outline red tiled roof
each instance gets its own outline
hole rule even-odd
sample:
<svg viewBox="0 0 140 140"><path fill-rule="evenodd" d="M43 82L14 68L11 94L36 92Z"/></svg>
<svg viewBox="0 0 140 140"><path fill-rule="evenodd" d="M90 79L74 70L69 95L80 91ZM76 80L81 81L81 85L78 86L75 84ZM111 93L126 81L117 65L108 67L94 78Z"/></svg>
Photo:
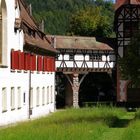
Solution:
<svg viewBox="0 0 140 140"><path fill-rule="evenodd" d="M24 38L25 42L24 43L29 45L29 47L33 46L37 47L41 49L45 49L47 51L56 52L56 49L52 47L50 42L48 41L46 36L45 33L44 33L38 29L38 27L33 18L29 13L26 7L26 3L25 5L24 0L18 0L18 1L20 8L20 15L22 23L24 23L28 28L33 30L34 32L35 30L35 37L31 36L29 36L26 32L24 28L23 29L25 36L24 34ZM39 33L43 35L43 38L42 38L37 34Z"/></svg>
<svg viewBox="0 0 140 140"><path fill-rule="evenodd" d="M115 10L116 10L121 6L129 3L129 0L116 0L115 6Z"/></svg>
<svg viewBox="0 0 140 140"><path fill-rule="evenodd" d="M56 38L56 49L76 49L91 50L111 50L109 51L113 50L110 46L104 43L103 43L96 41L97 40L93 37L84 37L68 36L55 36Z"/></svg>
<svg viewBox="0 0 140 140"><path fill-rule="evenodd" d="M21 12L20 10L20 15L23 22L24 22L28 25L33 28L38 28L33 18L29 13L27 10L26 4L25 4L24 0L18 0L20 8Z"/></svg>
<svg viewBox="0 0 140 140"><path fill-rule="evenodd" d="M36 38L32 37L27 34L24 34L24 36L25 44L29 45L31 47L32 46L36 47L49 51L56 53L58 51L52 47L51 47L50 43L46 40L47 39L41 40L37 35Z"/></svg>
<svg viewBox="0 0 140 140"><path fill-rule="evenodd" d="M140 4L140 0L130 0L130 4Z"/></svg>
<svg viewBox="0 0 140 140"><path fill-rule="evenodd" d="M123 5L128 4L136 4L136 5L140 4L140 0L116 0L115 6L115 10L116 10Z"/></svg>

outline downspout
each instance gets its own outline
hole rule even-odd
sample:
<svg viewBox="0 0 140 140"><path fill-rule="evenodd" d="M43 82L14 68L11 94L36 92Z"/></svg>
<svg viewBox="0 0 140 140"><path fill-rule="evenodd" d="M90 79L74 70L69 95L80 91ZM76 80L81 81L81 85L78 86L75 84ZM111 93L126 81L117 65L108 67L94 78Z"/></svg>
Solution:
<svg viewBox="0 0 140 140"><path fill-rule="evenodd" d="M31 105L31 70L29 70L29 90L28 103L28 119L30 119L31 111L30 107ZM30 54L31 54L31 53L30 52Z"/></svg>

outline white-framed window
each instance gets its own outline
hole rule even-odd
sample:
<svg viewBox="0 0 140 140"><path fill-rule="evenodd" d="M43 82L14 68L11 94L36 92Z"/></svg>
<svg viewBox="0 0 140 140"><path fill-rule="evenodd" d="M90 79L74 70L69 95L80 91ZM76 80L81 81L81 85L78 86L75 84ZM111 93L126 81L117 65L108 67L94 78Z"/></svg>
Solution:
<svg viewBox="0 0 140 140"><path fill-rule="evenodd" d="M14 110L15 108L15 88L13 87L11 87L11 110Z"/></svg>
<svg viewBox="0 0 140 140"><path fill-rule="evenodd" d="M53 103L53 86L51 86L51 103Z"/></svg>
<svg viewBox="0 0 140 140"><path fill-rule="evenodd" d="M33 88L31 88L30 91L30 107L32 110L34 102L33 99L34 95L33 97Z"/></svg>
<svg viewBox="0 0 140 140"><path fill-rule="evenodd" d="M49 104L49 97L50 99L49 94L49 86L47 86L47 104Z"/></svg>
<svg viewBox="0 0 140 140"><path fill-rule="evenodd" d="M3 89L2 87L2 112L6 112L7 110L7 90L5 86Z"/></svg>
<svg viewBox="0 0 140 140"><path fill-rule="evenodd" d="M21 93L21 87L17 87L17 93L18 105L18 109L22 108L21 107L21 96L22 98Z"/></svg>
<svg viewBox="0 0 140 140"><path fill-rule="evenodd" d="M36 106L39 106L40 104L40 88L38 86L36 89Z"/></svg>
<svg viewBox="0 0 140 140"><path fill-rule="evenodd" d="M42 90L42 105L45 105L45 87L43 87Z"/></svg>

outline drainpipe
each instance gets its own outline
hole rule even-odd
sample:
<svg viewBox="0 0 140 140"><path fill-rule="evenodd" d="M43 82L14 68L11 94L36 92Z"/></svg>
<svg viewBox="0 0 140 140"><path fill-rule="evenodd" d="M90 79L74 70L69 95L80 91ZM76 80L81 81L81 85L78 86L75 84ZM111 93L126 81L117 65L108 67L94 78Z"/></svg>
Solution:
<svg viewBox="0 0 140 140"><path fill-rule="evenodd" d="M31 101L31 70L29 70L29 90L28 103L28 119L30 119L31 109L30 111ZM31 54L31 53L30 52L30 54Z"/></svg>

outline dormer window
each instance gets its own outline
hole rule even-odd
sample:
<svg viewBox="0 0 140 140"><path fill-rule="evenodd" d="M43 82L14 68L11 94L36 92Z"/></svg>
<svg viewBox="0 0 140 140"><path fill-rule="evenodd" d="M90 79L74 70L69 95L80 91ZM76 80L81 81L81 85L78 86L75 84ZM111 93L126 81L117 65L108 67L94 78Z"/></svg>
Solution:
<svg viewBox="0 0 140 140"><path fill-rule="evenodd" d="M35 31L29 28L28 29L28 35L34 37L35 37Z"/></svg>
<svg viewBox="0 0 140 140"><path fill-rule="evenodd" d="M15 0L15 10L17 7L17 0Z"/></svg>
<svg viewBox="0 0 140 140"><path fill-rule="evenodd" d="M16 18L15 21L15 26L14 24L15 30L16 30L20 29L21 25L21 19L20 18Z"/></svg>

